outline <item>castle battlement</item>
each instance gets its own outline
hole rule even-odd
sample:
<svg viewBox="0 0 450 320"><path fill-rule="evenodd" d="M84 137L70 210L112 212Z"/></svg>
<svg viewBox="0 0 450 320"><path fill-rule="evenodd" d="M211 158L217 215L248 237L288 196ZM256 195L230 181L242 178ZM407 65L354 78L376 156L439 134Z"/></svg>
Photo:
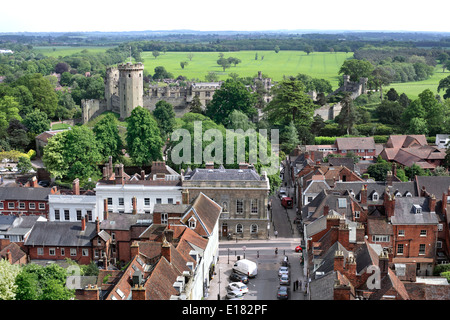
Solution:
<svg viewBox="0 0 450 320"><path fill-rule="evenodd" d="M144 69L144 65L141 63L133 64L129 62L128 63L120 64L118 66L118 70L123 71L140 71Z"/></svg>

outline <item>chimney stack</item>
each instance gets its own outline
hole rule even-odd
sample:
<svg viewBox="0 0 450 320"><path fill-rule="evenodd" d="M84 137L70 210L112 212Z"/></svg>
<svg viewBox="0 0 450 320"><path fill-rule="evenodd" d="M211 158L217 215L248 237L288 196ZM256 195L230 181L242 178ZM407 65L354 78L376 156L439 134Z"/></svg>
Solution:
<svg viewBox="0 0 450 320"><path fill-rule="evenodd" d="M95 223L96 223L96 229L97 235L100 231L100 222L97 216Z"/></svg>
<svg viewBox="0 0 450 320"><path fill-rule="evenodd" d="M133 195L132 202L132 214L136 214L137 212L137 198L134 196Z"/></svg>
<svg viewBox="0 0 450 320"><path fill-rule="evenodd" d="M13 264L12 255L11 251L8 249L7 252L7 258L6 260L11 264Z"/></svg>
<svg viewBox="0 0 450 320"><path fill-rule="evenodd" d="M364 184L362 190L361 188L360 199L361 197L360 202L361 204L366 205L367 203L367 186L368 185Z"/></svg>
<svg viewBox="0 0 450 320"><path fill-rule="evenodd" d="M435 212L436 204L436 198L434 194L432 194L430 198L429 196L429 208L431 213L434 213Z"/></svg>
<svg viewBox="0 0 450 320"><path fill-rule="evenodd" d="M145 170L141 170L141 178L140 176L141 180L145 180Z"/></svg>
<svg viewBox="0 0 450 320"><path fill-rule="evenodd" d="M145 287L141 286L143 285L137 285L137 284L133 287L132 288L132 300L147 300L146 291Z"/></svg>
<svg viewBox="0 0 450 320"><path fill-rule="evenodd" d="M185 188L182 192L182 204L189 204L189 191L186 189Z"/></svg>
<svg viewBox="0 0 450 320"><path fill-rule="evenodd" d="M108 180L109 176L108 171L109 173L109 169L107 163L103 168L103 180Z"/></svg>
<svg viewBox="0 0 450 320"><path fill-rule="evenodd" d="M124 184L124 175L123 164L119 164L115 166L115 183L118 184Z"/></svg>
<svg viewBox="0 0 450 320"><path fill-rule="evenodd" d="M343 251L337 251L335 252L334 263L334 271L338 271L342 273L344 269L344 256Z"/></svg>
<svg viewBox="0 0 450 320"><path fill-rule="evenodd" d="M104 202L104 220L107 220L108 218L108 199L104 199L103 204Z"/></svg>
<svg viewBox="0 0 450 320"><path fill-rule="evenodd" d="M83 216L81 219L81 231L85 231L86 227L86 220Z"/></svg>
<svg viewBox="0 0 450 320"><path fill-rule="evenodd" d="M140 254L139 247L139 242L137 241L133 241L133 242L130 248L131 250L131 259L135 258L134 257L139 255Z"/></svg>
<svg viewBox="0 0 450 320"><path fill-rule="evenodd" d="M79 179L77 178L75 179L74 179L72 184L73 194L76 195L80 195Z"/></svg>
<svg viewBox="0 0 450 320"><path fill-rule="evenodd" d="M112 156L109 156L108 161L108 179L113 173L113 167Z"/></svg>
<svg viewBox="0 0 450 320"><path fill-rule="evenodd" d="M389 259L388 254L384 251L382 251L379 257L379 266L381 279L385 277L383 276L386 276L388 272L389 263Z"/></svg>
<svg viewBox="0 0 450 320"><path fill-rule="evenodd" d="M206 163L205 166L206 169L214 169L214 163Z"/></svg>
<svg viewBox="0 0 450 320"><path fill-rule="evenodd" d="M323 208L323 214L324 216L328 216L329 212L329 206L327 205L326 204Z"/></svg>
<svg viewBox="0 0 450 320"><path fill-rule="evenodd" d="M172 243L173 241L174 230L172 229L170 229L170 225L168 225L164 231L164 235L166 240L168 241L166 242Z"/></svg>
<svg viewBox="0 0 450 320"><path fill-rule="evenodd" d="M33 176L31 180L31 187L38 187L38 182L36 176Z"/></svg>
<svg viewBox="0 0 450 320"><path fill-rule="evenodd" d="M165 258L170 264L171 260L171 246L169 242L164 238L163 241L161 249L161 256Z"/></svg>

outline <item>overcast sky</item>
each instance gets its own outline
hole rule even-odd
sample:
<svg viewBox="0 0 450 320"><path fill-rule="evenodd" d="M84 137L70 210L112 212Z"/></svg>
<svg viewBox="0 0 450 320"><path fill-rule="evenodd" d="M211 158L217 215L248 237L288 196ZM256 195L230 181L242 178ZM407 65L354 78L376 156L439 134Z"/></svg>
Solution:
<svg viewBox="0 0 450 320"><path fill-rule="evenodd" d="M374 1L354 0L270 0L148 0L144 1L88 0L67 1L45 0L26 2L7 0L0 3L0 32L65 32L88 31L132 31L188 29L203 31L233 30L242 31L293 29L320 30L355 30L414 31L431 31L450 32L450 0L407 1L403 0L378 0Z"/></svg>

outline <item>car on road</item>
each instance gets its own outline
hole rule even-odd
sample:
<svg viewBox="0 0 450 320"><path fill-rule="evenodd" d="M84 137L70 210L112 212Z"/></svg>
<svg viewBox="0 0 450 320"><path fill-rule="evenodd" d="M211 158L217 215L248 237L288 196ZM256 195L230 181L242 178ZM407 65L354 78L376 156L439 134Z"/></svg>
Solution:
<svg viewBox="0 0 450 320"><path fill-rule="evenodd" d="M239 300L243 299L243 293L240 291L234 290L230 290L232 291L227 291L226 298L229 299L239 299Z"/></svg>
<svg viewBox="0 0 450 320"><path fill-rule="evenodd" d="M289 299L290 289L288 286L279 286L277 292L277 298L280 299Z"/></svg>
<svg viewBox="0 0 450 320"><path fill-rule="evenodd" d="M280 277L284 274L289 274L289 268L285 266L281 266L278 271L278 276Z"/></svg>
<svg viewBox="0 0 450 320"><path fill-rule="evenodd" d="M302 248L299 244L296 248L295 246L295 252L302 252Z"/></svg>
<svg viewBox="0 0 450 320"><path fill-rule="evenodd" d="M280 285L290 285L290 278L288 274L285 274L281 275L281 276L279 281Z"/></svg>
<svg viewBox="0 0 450 320"><path fill-rule="evenodd" d="M285 189L280 189L279 192L279 198L281 199L286 196L287 196L287 193Z"/></svg>
<svg viewBox="0 0 450 320"><path fill-rule="evenodd" d="M241 282L245 284L248 283L248 277L245 275L234 272L232 272L229 278L230 278L231 281L236 282Z"/></svg>
<svg viewBox="0 0 450 320"><path fill-rule="evenodd" d="M229 284L228 285L226 288L227 291L239 291L243 293L243 294L248 293L248 289L247 285L246 285L241 282L233 282Z"/></svg>

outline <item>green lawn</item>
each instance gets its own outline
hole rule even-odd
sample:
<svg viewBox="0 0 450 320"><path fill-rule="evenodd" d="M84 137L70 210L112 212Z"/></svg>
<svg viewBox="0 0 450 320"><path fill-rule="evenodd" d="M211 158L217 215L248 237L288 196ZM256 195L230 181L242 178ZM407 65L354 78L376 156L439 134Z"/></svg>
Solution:
<svg viewBox="0 0 450 320"><path fill-rule="evenodd" d="M282 80L284 76L294 76L300 73L307 74L315 78L320 78L328 80L332 84L333 88L337 88L339 76L338 71L345 60L352 57L354 53L330 53L314 52L309 55L302 51L280 51L278 54L273 51L241 51L237 52L224 52L224 58L233 57L238 58L242 61L235 68L233 65L224 72L222 68L217 63L219 52L194 52L192 61L189 61L187 52L171 52L163 53L155 59L151 52L143 52L141 55L144 60L145 67L152 75L154 72L154 68L158 66L164 66L167 71L172 73L176 77L180 75L187 77L189 79L199 79L196 81L204 81L206 75L210 72L214 72L218 75L220 80L226 80L230 73L237 73L240 77L255 76L259 71L276 81ZM187 61L188 64L183 70L179 64L183 61ZM256 52L258 55L258 60L254 60ZM264 59L260 58L264 55Z"/></svg>

